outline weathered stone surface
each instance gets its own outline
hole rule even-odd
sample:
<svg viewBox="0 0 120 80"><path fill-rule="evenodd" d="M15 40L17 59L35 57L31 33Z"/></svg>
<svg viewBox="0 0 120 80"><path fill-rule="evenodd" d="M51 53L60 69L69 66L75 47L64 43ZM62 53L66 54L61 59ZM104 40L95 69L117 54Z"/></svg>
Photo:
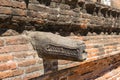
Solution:
<svg viewBox="0 0 120 80"><path fill-rule="evenodd" d="M25 32L28 37L29 37L31 42L35 49L36 50L38 51L40 57L54 59L62 59L69 60L82 61L86 59L87 57L87 53L85 51L85 44L80 40L73 40L69 38L65 37L64 37L50 33L40 32Z"/></svg>

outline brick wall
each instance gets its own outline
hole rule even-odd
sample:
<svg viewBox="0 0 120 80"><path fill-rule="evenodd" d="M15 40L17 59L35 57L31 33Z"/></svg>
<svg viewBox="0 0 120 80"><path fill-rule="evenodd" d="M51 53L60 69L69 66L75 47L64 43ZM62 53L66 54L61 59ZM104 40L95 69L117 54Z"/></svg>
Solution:
<svg viewBox="0 0 120 80"><path fill-rule="evenodd" d="M30 2L28 8L26 8L26 4L25 4L24 0L0 0L0 19L2 23L0 23L0 28L4 29L3 30L11 28L17 30L15 31L21 32L26 29L29 30L34 30L36 29L40 31L51 31L56 32L61 31L58 29L62 29L62 31L70 33L71 32L80 32L80 33L84 30L82 29L86 29L86 31L90 30L92 32L99 32L97 31L106 32L115 32L119 33L120 32L119 25L120 20L119 19L120 15L120 11L112 8L109 8L109 13L106 13L105 11L106 9L102 7L105 7L106 6L98 5L93 3L85 2L80 2L78 3L74 1L69 2L68 0L64 0L67 2L62 2L58 0L51 0L50 5L46 6L45 4L41 4L36 0L30 0ZM101 9L100 11L98 10L95 11L93 7L95 7L95 5L100 7ZM87 7L85 8L83 8L83 6L84 5L85 6ZM84 4L81 6L80 4ZM103 28L99 28L99 26L101 27ZM97 29L98 30L95 30L93 29ZM88 6L91 5L91 7ZM74 30L73 28L74 25ZM72 28L71 26L72 24ZM8 24L5 24L6 23Z"/></svg>
<svg viewBox="0 0 120 80"><path fill-rule="evenodd" d="M116 76L116 78L118 78L120 69L119 70L120 62L120 45L119 41L120 37L116 35L107 36L107 35L96 36L76 37L70 37L70 38L83 40L86 44L86 49L88 56L87 60L82 62L77 62L62 60L55 60L45 59L39 58L37 53L33 48L31 44L28 40L25 35L21 35L17 36L1 37L0 38L0 79L7 80L26 80L30 79L35 80L74 80L93 79L99 79L103 78L105 79L112 78L112 76ZM112 69L117 71L113 71L114 74L110 75L109 74L110 70L112 74ZM106 77L107 73L109 76Z"/></svg>
<svg viewBox="0 0 120 80"><path fill-rule="evenodd" d="M39 63L42 63L42 59L39 59L37 55L36 51L33 50L32 46L28 41L28 40L23 37L25 36L13 36L9 37L0 37L0 79L7 80L27 80L29 78L33 78L39 76L41 74L43 74L43 65Z"/></svg>
<svg viewBox="0 0 120 80"><path fill-rule="evenodd" d="M112 1L112 5L115 9L116 8L120 9L120 0L110 0Z"/></svg>
<svg viewBox="0 0 120 80"><path fill-rule="evenodd" d="M86 61L80 62L67 61L63 60L57 60L43 59L39 57L38 58L38 53L34 50L31 44L25 35L18 35L16 36L12 36L0 37L0 79L5 80L30 80L28 79L37 80L81 80L88 79L86 80L93 79L106 79L119 78L120 54L120 45L119 41L120 39L119 35L101 35L97 36L70 37L70 38L83 40L86 44L87 48L86 51L88 55L88 57ZM79 26L77 27L81 27L86 28L86 24L93 24L92 26L93 28L94 24L99 26L97 27L98 29L100 24L101 25L105 27L109 26L113 28L114 26L119 27L119 20L114 16L108 18L95 16L85 13L81 12L83 11L78 8L74 8L74 10L70 5L62 3L60 4L54 0L52 1L54 1L50 6L46 6L37 2L37 0L30 0L29 8L27 9L25 4L23 0L0 0L0 21L3 23L0 23L0 28L9 29L9 28L16 29L16 31L22 32L21 31L21 30L25 30L27 28L35 28L33 27L26 27L29 26L33 26L40 27L37 29L40 29L45 26L42 26L41 28L41 24L46 23L51 24L55 22L64 25L64 30L65 28L69 22L71 27L71 21L73 24L73 28L74 24ZM118 20L117 24L114 22ZM81 24L82 22L82 26L80 26ZM119 31L119 29L116 30ZM109 25L107 24L110 23ZM68 31L68 26L67 28Z"/></svg>

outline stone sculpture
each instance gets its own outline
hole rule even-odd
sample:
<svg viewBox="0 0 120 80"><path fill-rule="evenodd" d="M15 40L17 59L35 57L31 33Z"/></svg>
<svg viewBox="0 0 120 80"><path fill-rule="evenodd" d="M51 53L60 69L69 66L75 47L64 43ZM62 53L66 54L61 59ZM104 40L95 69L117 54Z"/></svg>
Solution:
<svg viewBox="0 0 120 80"><path fill-rule="evenodd" d="M82 61L86 59L87 57L87 53L85 51L85 45L81 40L77 40L71 39L67 37L63 37L55 34L43 32L35 32L37 31L33 32L31 31L29 32L25 32L25 33L29 38L29 39L32 44L34 48L34 49L38 51L38 55L43 58L52 59L60 59L67 60L78 61Z"/></svg>

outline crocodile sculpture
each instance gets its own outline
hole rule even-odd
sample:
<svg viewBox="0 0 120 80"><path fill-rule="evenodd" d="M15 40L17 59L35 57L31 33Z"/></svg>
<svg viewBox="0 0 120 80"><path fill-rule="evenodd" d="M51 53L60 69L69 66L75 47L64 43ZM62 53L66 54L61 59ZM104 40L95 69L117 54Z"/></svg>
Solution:
<svg viewBox="0 0 120 80"><path fill-rule="evenodd" d="M23 34L27 35L28 38L32 44L35 50L38 51L38 55L43 58L56 59L70 60L75 61L82 61L86 59L87 57L87 53L85 51L85 45L81 40L77 40L71 39L67 37L63 37L55 34L43 32L35 32L37 31L33 32L29 31L29 32L27 31Z"/></svg>

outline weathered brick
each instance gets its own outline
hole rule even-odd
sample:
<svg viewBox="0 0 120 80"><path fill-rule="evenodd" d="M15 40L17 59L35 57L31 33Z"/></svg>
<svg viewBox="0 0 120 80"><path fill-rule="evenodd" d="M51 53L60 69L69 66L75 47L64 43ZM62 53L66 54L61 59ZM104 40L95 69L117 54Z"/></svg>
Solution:
<svg viewBox="0 0 120 80"><path fill-rule="evenodd" d="M6 45L11 45L24 44L28 43L28 40L21 36L11 36L13 37L8 37L4 38L4 39L6 43Z"/></svg>
<svg viewBox="0 0 120 80"><path fill-rule="evenodd" d="M0 5L0 13L5 14L11 14L12 12L11 8L9 7L1 7Z"/></svg>
<svg viewBox="0 0 120 80"><path fill-rule="evenodd" d="M94 48L90 49L86 49L86 52L89 53L98 53L99 51L99 49L97 48Z"/></svg>
<svg viewBox="0 0 120 80"><path fill-rule="evenodd" d="M26 16L27 15L27 11L26 10L18 9L12 9L12 14L16 16Z"/></svg>
<svg viewBox="0 0 120 80"><path fill-rule="evenodd" d="M0 66L0 71L10 70L13 69L17 68L17 67L16 63L12 61L8 61L7 63L1 63Z"/></svg>
<svg viewBox="0 0 120 80"><path fill-rule="evenodd" d="M120 9L120 1L118 0L113 1L115 0L111 0L112 4L113 7L116 8Z"/></svg>
<svg viewBox="0 0 120 80"><path fill-rule="evenodd" d="M60 8L63 10L70 10L70 6L65 4L60 4Z"/></svg>
<svg viewBox="0 0 120 80"><path fill-rule="evenodd" d="M8 46L0 47L0 53L5 53L12 52L16 52L23 51L30 50L30 48L27 44L25 45L12 45Z"/></svg>
<svg viewBox="0 0 120 80"><path fill-rule="evenodd" d="M36 17L40 19L46 19L48 17L48 13L40 12L39 13L34 11L29 11L28 10L27 15L33 18L37 18Z"/></svg>
<svg viewBox="0 0 120 80"><path fill-rule="evenodd" d="M117 78L119 78L120 77L120 73L119 72L120 71L120 67L116 68L112 70L109 70L108 72L103 75L95 79L95 80L101 80L101 79L105 79L105 80L117 80ZM119 79L118 80L119 80Z"/></svg>
<svg viewBox="0 0 120 80"><path fill-rule="evenodd" d="M22 80L22 76L14 76L16 77L12 77L3 79L4 80Z"/></svg>
<svg viewBox="0 0 120 80"><path fill-rule="evenodd" d="M13 59L13 56L11 55L5 54L1 54L0 57L0 62L3 62L8 61Z"/></svg>
<svg viewBox="0 0 120 80"><path fill-rule="evenodd" d="M106 46L103 48L108 49L114 49L116 47L114 46L110 45L112 46Z"/></svg>
<svg viewBox="0 0 120 80"><path fill-rule="evenodd" d="M13 1L12 3L12 7L23 9L27 8L26 7L26 4L23 2Z"/></svg>
<svg viewBox="0 0 120 80"><path fill-rule="evenodd" d="M29 7L30 10L42 12L49 12L49 8L47 7L42 6L40 5L30 4Z"/></svg>
<svg viewBox="0 0 120 80"><path fill-rule="evenodd" d="M24 70L20 69L15 69L17 70L12 70L12 76L18 76L24 74Z"/></svg>
<svg viewBox="0 0 120 80"><path fill-rule="evenodd" d="M61 22L61 21L64 22L66 21L69 22L71 18L70 16L65 16L61 15L58 17L58 21Z"/></svg>
<svg viewBox="0 0 120 80"><path fill-rule="evenodd" d="M59 60L58 63L59 65L63 65L66 64L71 63L71 61L63 60Z"/></svg>
<svg viewBox="0 0 120 80"><path fill-rule="evenodd" d="M120 80L120 73L118 73L118 74L114 76L111 78L109 79L114 80Z"/></svg>
<svg viewBox="0 0 120 80"><path fill-rule="evenodd" d="M97 56L97 53L89 53L88 55L88 59L89 58Z"/></svg>
<svg viewBox="0 0 120 80"><path fill-rule="evenodd" d="M6 71L0 72L0 79L7 78L7 77L11 77L12 76L12 72L13 71L10 70Z"/></svg>
<svg viewBox="0 0 120 80"><path fill-rule="evenodd" d="M27 68L26 73L29 73L42 70L44 68L43 65L35 65L37 66L32 66Z"/></svg>
<svg viewBox="0 0 120 80"><path fill-rule="evenodd" d="M57 15L50 15L49 14L48 19L53 21L57 21L58 19Z"/></svg>
<svg viewBox="0 0 120 80"><path fill-rule="evenodd" d="M4 42L1 38L0 40L0 47L3 46L4 46Z"/></svg>
<svg viewBox="0 0 120 80"><path fill-rule="evenodd" d="M6 71L0 72L0 79L5 79L6 77L6 80L7 80L7 78L20 75L24 73L24 70L8 70ZM10 78L13 80L19 80L20 78L21 77L17 78ZM8 80L9 80L9 79L8 78Z"/></svg>
<svg viewBox="0 0 120 80"><path fill-rule="evenodd" d="M59 13L58 10L51 9L49 12L49 14L56 15L60 14Z"/></svg>
<svg viewBox="0 0 120 80"><path fill-rule="evenodd" d="M25 67L36 64L36 60L34 59L29 59L31 60L26 60L18 63L18 66L21 67Z"/></svg>
<svg viewBox="0 0 120 80"><path fill-rule="evenodd" d="M34 57L36 53L37 55L37 53L29 51L26 51L22 52L16 52L11 54L16 58L26 58L30 56L33 56Z"/></svg>
<svg viewBox="0 0 120 80"><path fill-rule="evenodd" d="M11 0L0 0L0 6L12 6L12 4Z"/></svg>
<svg viewBox="0 0 120 80"><path fill-rule="evenodd" d="M26 75L25 76L23 80L27 80L38 77L40 76L41 72L37 71Z"/></svg>

